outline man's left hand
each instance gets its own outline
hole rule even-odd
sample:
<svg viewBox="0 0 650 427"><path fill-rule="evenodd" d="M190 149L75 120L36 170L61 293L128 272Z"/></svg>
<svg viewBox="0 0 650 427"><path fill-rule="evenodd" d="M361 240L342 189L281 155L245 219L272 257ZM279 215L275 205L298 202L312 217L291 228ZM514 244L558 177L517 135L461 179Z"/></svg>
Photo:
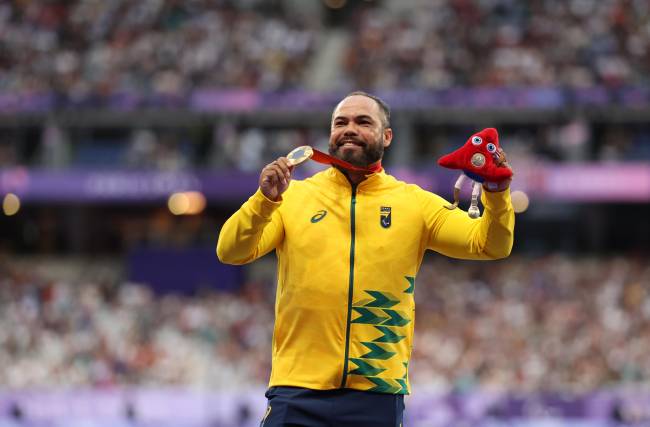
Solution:
<svg viewBox="0 0 650 427"><path fill-rule="evenodd" d="M489 182L487 181L483 183L483 190L490 192L499 192L508 189L512 180L512 176L511 178L498 182ZM506 167L511 170L512 169L507 160L506 154L503 149L499 148L495 160L498 167ZM514 177L514 170L513 175Z"/></svg>

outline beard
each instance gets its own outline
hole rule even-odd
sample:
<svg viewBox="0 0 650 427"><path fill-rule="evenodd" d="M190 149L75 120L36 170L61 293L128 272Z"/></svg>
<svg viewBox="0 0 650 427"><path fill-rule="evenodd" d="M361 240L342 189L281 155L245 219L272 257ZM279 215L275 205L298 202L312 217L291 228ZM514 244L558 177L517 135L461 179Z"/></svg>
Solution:
<svg viewBox="0 0 650 427"><path fill-rule="evenodd" d="M378 140L373 143L364 145L361 152L344 151L342 145L340 147L337 143L329 145L329 154L341 160L346 161L351 164L358 167L366 167L382 159L384 151L383 140Z"/></svg>

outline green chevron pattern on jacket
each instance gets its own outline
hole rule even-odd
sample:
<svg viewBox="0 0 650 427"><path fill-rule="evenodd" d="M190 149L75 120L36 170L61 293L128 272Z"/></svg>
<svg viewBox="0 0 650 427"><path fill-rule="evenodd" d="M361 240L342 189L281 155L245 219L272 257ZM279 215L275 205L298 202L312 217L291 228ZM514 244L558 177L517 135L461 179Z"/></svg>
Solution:
<svg viewBox="0 0 650 427"><path fill-rule="evenodd" d="M400 386L400 390L396 393L401 394L406 394L408 393L408 389L407 384L405 379L395 379L395 380Z"/></svg>
<svg viewBox="0 0 650 427"><path fill-rule="evenodd" d="M405 369L405 373L402 379L406 380L408 376L408 366L409 362L407 361L403 363Z"/></svg>
<svg viewBox="0 0 650 427"><path fill-rule="evenodd" d="M371 296L373 300L366 299L354 304L356 306L372 307L381 308L388 308L392 307L400 302L398 297L390 293L370 290L364 291Z"/></svg>
<svg viewBox="0 0 650 427"><path fill-rule="evenodd" d="M403 326L409 323L410 319L406 317L405 313L397 310L383 309L383 312L390 316L390 319L384 322L380 323L384 326Z"/></svg>
<svg viewBox="0 0 650 427"><path fill-rule="evenodd" d="M397 343L406 337L403 335L399 335L392 330L388 327L384 326L376 326L374 327L384 334L378 338L374 339L373 342L388 343Z"/></svg>
<svg viewBox="0 0 650 427"><path fill-rule="evenodd" d="M390 358L396 354L396 352L385 350L381 345L370 342L360 342L371 351L361 356L361 358L366 359L374 359L385 360Z"/></svg>
<svg viewBox="0 0 650 427"><path fill-rule="evenodd" d="M407 380L408 363L402 362L405 372L403 378L379 378L380 374L388 370L381 361L393 358L397 353L395 345L406 338L405 332L396 328L406 326L411 320L404 311L392 309L400 303L400 297L388 292L373 290L363 290L370 298L361 299L352 304L352 310L359 315L350 323L371 325L382 334L370 341L360 341L369 351L362 355L347 359L354 365L347 374L352 375L358 375L365 378L373 384L367 391L395 394L408 394ZM413 293L414 283L414 277L405 276L409 283L409 288L404 293Z"/></svg>
<svg viewBox="0 0 650 427"><path fill-rule="evenodd" d="M357 367L349 372L349 374L359 375L367 377L375 376L386 370L386 368L382 368L374 366L368 362L358 358L349 358L350 361L357 365Z"/></svg>
<svg viewBox="0 0 650 427"><path fill-rule="evenodd" d="M409 283L409 287L405 290L404 289L404 293L411 294L415 293L414 292L415 281L415 277L411 276L404 276L405 278Z"/></svg>
<svg viewBox="0 0 650 427"><path fill-rule="evenodd" d="M387 317L383 311L379 309L372 309L361 307L353 307L352 309L356 312L360 314L360 316L350 322L352 323L356 323L377 325L385 321L390 319L390 317Z"/></svg>
<svg viewBox="0 0 650 427"><path fill-rule="evenodd" d="M376 377L366 377L369 381L376 385L367 391L374 392L396 394L406 394L407 392L402 385L395 380L391 379L384 379Z"/></svg>

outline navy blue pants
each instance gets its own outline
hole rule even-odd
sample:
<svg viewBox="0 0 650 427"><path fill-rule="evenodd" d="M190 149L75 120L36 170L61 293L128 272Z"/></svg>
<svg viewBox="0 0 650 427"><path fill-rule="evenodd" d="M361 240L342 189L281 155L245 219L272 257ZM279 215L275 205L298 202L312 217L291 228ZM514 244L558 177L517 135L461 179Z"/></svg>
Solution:
<svg viewBox="0 0 650 427"><path fill-rule="evenodd" d="M404 408L403 395L384 394L346 389L326 390L313 390L295 387L271 387L266 393L268 404L264 418L259 427L401 427Z"/></svg>

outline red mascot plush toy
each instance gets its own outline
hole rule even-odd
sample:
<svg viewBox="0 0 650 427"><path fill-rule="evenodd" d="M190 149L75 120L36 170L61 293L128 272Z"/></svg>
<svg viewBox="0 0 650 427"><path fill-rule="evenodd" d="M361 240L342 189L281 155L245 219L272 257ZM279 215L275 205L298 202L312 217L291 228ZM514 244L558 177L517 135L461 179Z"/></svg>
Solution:
<svg viewBox="0 0 650 427"><path fill-rule="evenodd" d="M459 176L454 187L454 203L445 207L449 209L454 209L458 206L460 190L466 176L473 180L471 204L467 214L473 218L480 217L480 212L477 206L481 188L481 183L485 182L488 189L497 188L495 184L512 178L512 170L508 167L501 166L505 161L505 156L499 146L497 129L491 128L486 128L470 137L463 146L453 152L442 157L438 161L438 165L452 169L460 169L464 173Z"/></svg>

